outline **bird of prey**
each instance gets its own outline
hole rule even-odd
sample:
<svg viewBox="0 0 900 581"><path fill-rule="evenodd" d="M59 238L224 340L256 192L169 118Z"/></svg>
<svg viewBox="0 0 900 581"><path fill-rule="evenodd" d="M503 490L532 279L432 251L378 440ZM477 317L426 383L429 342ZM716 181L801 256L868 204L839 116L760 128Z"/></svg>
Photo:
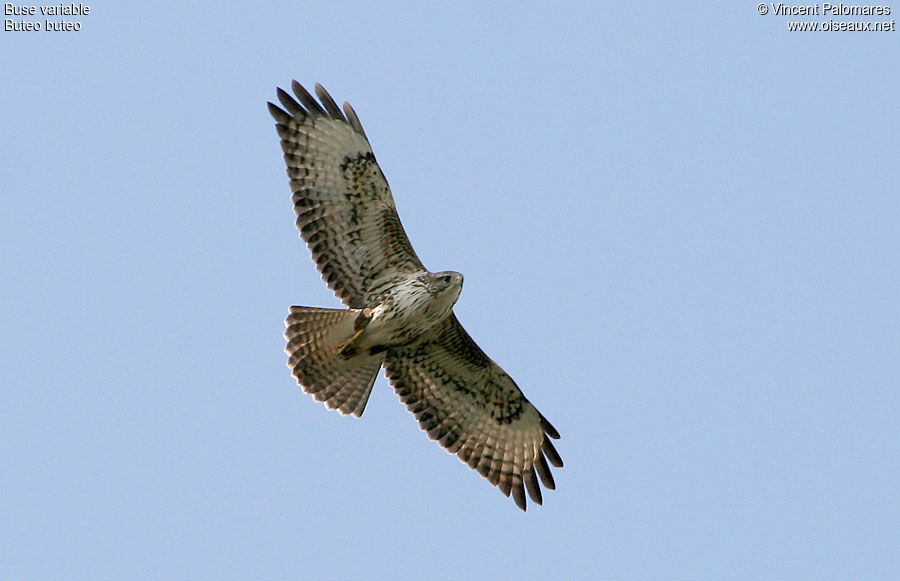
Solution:
<svg viewBox="0 0 900 581"><path fill-rule="evenodd" d="M332 409L359 417L363 412L379 369L383 367L391 385L427 434L457 456L526 510L526 492L536 504L543 503L539 479L548 490L556 488L548 463L562 468L563 462L549 439L560 435L547 419L528 401L512 379L476 345L452 312L463 285L463 275L454 271L429 272L416 255L398 218L392 194L354 109L346 101L341 109L319 83L315 88L318 101L296 81L292 82L293 97L279 87L276 93L281 107L268 102L286 162L297 225L325 282L348 309L335 309L292 306L285 321L288 365L303 390Z"/></svg>

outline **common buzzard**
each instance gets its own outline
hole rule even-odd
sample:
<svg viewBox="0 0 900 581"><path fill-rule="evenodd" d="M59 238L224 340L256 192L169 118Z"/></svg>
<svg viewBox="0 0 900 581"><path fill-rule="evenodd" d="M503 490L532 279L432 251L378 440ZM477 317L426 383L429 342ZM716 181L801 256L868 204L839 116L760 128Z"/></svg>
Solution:
<svg viewBox="0 0 900 581"><path fill-rule="evenodd" d="M525 489L536 504L543 502L538 477L547 489L556 488L548 463L560 468L564 464L549 439L560 435L544 416L528 401L512 379L478 347L458 321L452 309L462 289L463 275L452 271L432 273L419 260L402 228L388 184L380 169L356 113L347 102L342 109L318 83L315 88L318 101L293 80L294 97L278 87L277 96L283 108L267 103L280 139L292 191L297 227L327 285L349 309L333 309L293 306L285 321L288 363L302 389L331 410L361 416L381 366L397 393L427 434L491 482L525 511Z"/></svg>

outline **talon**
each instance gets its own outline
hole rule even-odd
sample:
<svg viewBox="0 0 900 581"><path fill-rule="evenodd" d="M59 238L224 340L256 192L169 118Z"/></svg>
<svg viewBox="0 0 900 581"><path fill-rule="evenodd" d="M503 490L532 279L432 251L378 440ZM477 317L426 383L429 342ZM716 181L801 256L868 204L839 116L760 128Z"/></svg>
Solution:
<svg viewBox="0 0 900 581"><path fill-rule="evenodd" d="M355 352L355 348L352 344L361 336L365 328L363 327L355 332L351 338L344 342L338 345L337 351L338 355L346 357L350 356Z"/></svg>

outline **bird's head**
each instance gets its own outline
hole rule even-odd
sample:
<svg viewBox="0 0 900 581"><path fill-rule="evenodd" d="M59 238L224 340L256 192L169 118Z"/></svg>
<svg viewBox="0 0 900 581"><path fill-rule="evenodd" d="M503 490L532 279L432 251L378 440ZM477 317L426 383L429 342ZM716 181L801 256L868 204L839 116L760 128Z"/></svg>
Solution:
<svg viewBox="0 0 900 581"><path fill-rule="evenodd" d="M448 299L451 305L455 303L458 298L463 286L463 274L453 271L441 271L443 272L432 273L429 282L430 290L443 298Z"/></svg>

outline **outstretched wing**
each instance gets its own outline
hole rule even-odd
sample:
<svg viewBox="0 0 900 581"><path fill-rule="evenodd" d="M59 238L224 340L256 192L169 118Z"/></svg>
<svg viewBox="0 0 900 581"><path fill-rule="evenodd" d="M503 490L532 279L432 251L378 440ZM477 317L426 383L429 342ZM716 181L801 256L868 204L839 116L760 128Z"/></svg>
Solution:
<svg viewBox="0 0 900 581"><path fill-rule="evenodd" d="M384 365L387 375L399 396L429 436L485 477L508 497L511 492L519 508L526 509L525 488L534 502L541 505L542 497L537 478L550 490L556 487L547 461L560 468L564 463L548 438L559 438L559 434L527 399L508 375L479 348L453 314L412 344L389 350Z"/></svg>
<svg viewBox="0 0 900 581"><path fill-rule="evenodd" d="M321 105L297 82L293 80L292 88L297 100L279 88L276 93L284 109L268 102L269 110L276 121L292 190L297 226L327 284L344 303L352 308L362 308L400 276L425 269L411 246L400 222L388 184L376 161L365 133L354 110L345 102L343 113L323 87L317 84L315 89Z"/></svg>

